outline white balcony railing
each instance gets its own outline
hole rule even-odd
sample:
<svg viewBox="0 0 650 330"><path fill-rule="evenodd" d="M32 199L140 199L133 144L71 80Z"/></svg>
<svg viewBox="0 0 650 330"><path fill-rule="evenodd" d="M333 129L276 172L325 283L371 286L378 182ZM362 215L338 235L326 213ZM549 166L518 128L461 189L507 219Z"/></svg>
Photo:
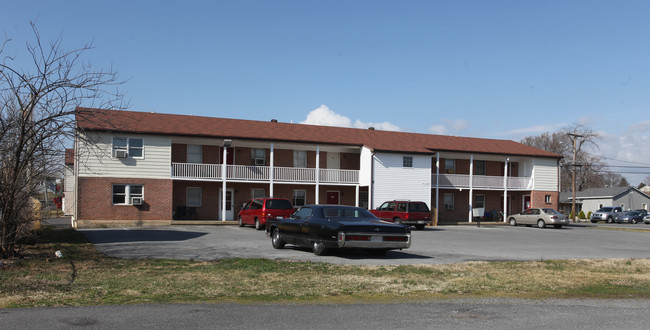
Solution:
<svg viewBox="0 0 650 330"><path fill-rule="evenodd" d="M472 189L500 190L504 188L504 177L500 176L494 176L474 175L472 178ZM439 174L439 187L444 188L459 188L470 189L470 175L456 174ZM507 177L507 188L510 190L528 190L532 189L532 177ZM434 187L438 184L436 181L436 174L432 174L432 186Z"/></svg>
<svg viewBox="0 0 650 330"><path fill-rule="evenodd" d="M172 179L211 180L222 180L222 175L221 171L223 165L219 164L202 164L180 163L172 163L171 174L172 172ZM270 182L270 175L271 167L265 166L226 165L226 180L239 181ZM311 168L273 167L273 181L281 182L316 183L316 177L317 169ZM359 170L319 169L319 182L331 184L358 184L359 180Z"/></svg>

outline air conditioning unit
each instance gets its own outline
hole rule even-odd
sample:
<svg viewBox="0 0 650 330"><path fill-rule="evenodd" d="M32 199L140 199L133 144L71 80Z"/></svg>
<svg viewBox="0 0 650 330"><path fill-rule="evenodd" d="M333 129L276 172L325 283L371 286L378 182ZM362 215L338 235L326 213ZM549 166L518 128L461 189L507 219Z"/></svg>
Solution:
<svg viewBox="0 0 650 330"><path fill-rule="evenodd" d="M114 150L114 157L119 158L126 158L128 154L127 151L128 150L118 149L116 150Z"/></svg>
<svg viewBox="0 0 650 330"><path fill-rule="evenodd" d="M143 198L141 197L132 197L131 200L131 204L134 205L138 206L143 204Z"/></svg>
<svg viewBox="0 0 650 330"><path fill-rule="evenodd" d="M256 158L255 161L255 165L261 166L265 165L265 159L261 158Z"/></svg>

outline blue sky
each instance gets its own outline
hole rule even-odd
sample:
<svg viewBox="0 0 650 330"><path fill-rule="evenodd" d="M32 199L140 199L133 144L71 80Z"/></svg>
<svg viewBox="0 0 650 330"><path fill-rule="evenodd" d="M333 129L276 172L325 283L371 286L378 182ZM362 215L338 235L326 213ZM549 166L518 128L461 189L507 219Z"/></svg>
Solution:
<svg viewBox="0 0 650 330"><path fill-rule="evenodd" d="M4 1L0 15L0 29L19 46L32 37L28 21L38 19L38 28L46 40L61 34L68 49L92 41L96 47L86 58L96 67L114 67L127 82L123 87L128 96L132 110L249 119L379 128L405 131L516 140L580 122L602 134L599 152L611 164L650 166L650 18L650 1L310 1L24 1ZM646 168L641 175L625 174L635 186L650 173Z"/></svg>

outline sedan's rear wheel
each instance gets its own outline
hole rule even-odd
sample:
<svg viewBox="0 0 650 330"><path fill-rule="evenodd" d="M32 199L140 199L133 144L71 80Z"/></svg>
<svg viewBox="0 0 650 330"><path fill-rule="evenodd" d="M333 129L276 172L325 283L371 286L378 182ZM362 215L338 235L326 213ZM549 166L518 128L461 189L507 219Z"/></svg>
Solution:
<svg viewBox="0 0 650 330"><path fill-rule="evenodd" d="M318 256L320 256L325 255L326 251L326 249L323 243L321 242L314 242L313 245L313 253Z"/></svg>
<svg viewBox="0 0 650 330"><path fill-rule="evenodd" d="M613 223L614 222L612 217L608 217L606 221L608 223Z"/></svg>
<svg viewBox="0 0 650 330"><path fill-rule="evenodd" d="M561 229L562 227L562 225L554 225L555 228Z"/></svg>
<svg viewBox="0 0 650 330"><path fill-rule="evenodd" d="M277 228L273 230L272 237L272 246L276 249L282 249L285 245L286 244L285 242L280 235L279 228L278 230Z"/></svg>
<svg viewBox="0 0 650 330"><path fill-rule="evenodd" d="M632 224L636 224L637 222L637 220L636 219L632 219L631 222Z"/></svg>
<svg viewBox="0 0 650 330"><path fill-rule="evenodd" d="M261 224L259 220L259 219L256 218L255 221L255 227L257 230L261 230L264 229Z"/></svg>
<svg viewBox="0 0 650 330"><path fill-rule="evenodd" d="M238 223L239 227L244 227L244 224L242 218L240 217L242 216L238 217Z"/></svg>
<svg viewBox="0 0 650 330"><path fill-rule="evenodd" d="M517 224L516 219L514 218L510 218L509 221L509 225L512 226L516 226Z"/></svg>
<svg viewBox="0 0 650 330"><path fill-rule="evenodd" d="M540 220L542 219L538 220L537 225L540 228L545 228L546 226L545 222L543 221L545 220Z"/></svg>

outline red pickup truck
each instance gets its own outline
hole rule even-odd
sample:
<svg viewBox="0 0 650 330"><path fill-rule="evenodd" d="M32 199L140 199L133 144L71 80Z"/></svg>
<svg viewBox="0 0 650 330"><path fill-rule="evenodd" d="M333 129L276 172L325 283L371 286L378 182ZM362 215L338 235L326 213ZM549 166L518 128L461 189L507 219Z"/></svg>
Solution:
<svg viewBox="0 0 650 330"><path fill-rule="evenodd" d="M370 210L374 215L383 220L389 221L397 223L415 226L418 230L424 229L425 225L432 223L432 214L426 203L417 201L396 200L384 202L377 210Z"/></svg>

